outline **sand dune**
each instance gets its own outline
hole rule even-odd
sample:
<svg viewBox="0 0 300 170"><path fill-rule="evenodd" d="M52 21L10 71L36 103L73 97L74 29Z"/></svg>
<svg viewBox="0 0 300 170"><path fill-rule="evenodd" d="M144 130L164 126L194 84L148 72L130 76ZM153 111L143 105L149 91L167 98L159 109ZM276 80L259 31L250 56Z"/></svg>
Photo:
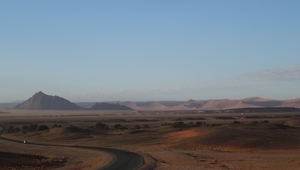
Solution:
<svg viewBox="0 0 300 170"><path fill-rule="evenodd" d="M271 99L267 99L258 97L250 97L252 98L247 98L239 100L222 99L214 100L200 100L178 101L160 101L138 102L119 102L119 103L128 107L130 107L136 110L220 110L224 109L247 108L270 107L291 107L300 108L300 99L296 99L283 101Z"/></svg>
<svg viewBox="0 0 300 170"><path fill-rule="evenodd" d="M293 107L300 108L300 98L296 98L298 99L287 100L282 102L281 106L288 107Z"/></svg>

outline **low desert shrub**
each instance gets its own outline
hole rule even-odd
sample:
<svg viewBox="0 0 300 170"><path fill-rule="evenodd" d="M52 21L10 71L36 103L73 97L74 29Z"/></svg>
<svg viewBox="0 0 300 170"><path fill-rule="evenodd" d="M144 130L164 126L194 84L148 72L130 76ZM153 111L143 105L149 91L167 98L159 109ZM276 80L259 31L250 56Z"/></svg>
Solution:
<svg viewBox="0 0 300 170"><path fill-rule="evenodd" d="M142 128L150 128L150 126L146 124L142 126L144 127Z"/></svg>
<svg viewBox="0 0 300 170"><path fill-rule="evenodd" d="M40 125L38 129L39 131L48 130L50 128L48 126L44 125Z"/></svg>
<svg viewBox="0 0 300 170"><path fill-rule="evenodd" d="M38 125L36 124L31 124L28 126L28 130L31 132L37 131L38 129Z"/></svg>
<svg viewBox="0 0 300 170"><path fill-rule="evenodd" d="M14 133L19 132L22 130L20 128L12 126L9 126L5 131L5 133Z"/></svg>
<svg viewBox="0 0 300 170"><path fill-rule="evenodd" d="M233 121L233 124L240 124L240 122L238 121Z"/></svg>
<svg viewBox="0 0 300 170"><path fill-rule="evenodd" d="M140 125L136 125L135 124L134 129L141 129Z"/></svg>
<svg viewBox="0 0 300 170"><path fill-rule="evenodd" d="M120 124L115 124L114 127L115 129L119 129L123 126Z"/></svg>
<svg viewBox="0 0 300 170"><path fill-rule="evenodd" d="M96 123L97 124L93 127L96 129L108 130L109 129L108 125L107 125L103 123L100 122Z"/></svg>
<svg viewBox="0 0 300 170"><path fill-rule="evenodd" d="M181 128L186 127L186 124L184 122L180 121L176 122L175 122L171 125L176 128Z"/></svg>
<svg viewBox="0 0 300 170"><path fill-rule="evenodd" d="M55 124L51 127L54 128L58 127L58 128L62 127L62 126L58 124Z"/></svg>

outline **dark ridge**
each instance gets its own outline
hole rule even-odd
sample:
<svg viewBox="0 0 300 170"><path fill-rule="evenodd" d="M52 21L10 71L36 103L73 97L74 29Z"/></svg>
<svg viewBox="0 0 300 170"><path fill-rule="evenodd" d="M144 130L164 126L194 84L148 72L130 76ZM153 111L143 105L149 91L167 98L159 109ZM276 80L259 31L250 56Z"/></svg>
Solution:
<svg viewBox="0 0 300 170"><path fill-rule="evenodd" d="M173 106L177 106L183 103L180 101L161 101L160 103L166 106L170 106L169 107Z"/></svg>
<svg viewBox="0 0 300 170"><path fill-rule="evenodd" d="M101 103L96 103L90 108L88 109L91 110L133 110L132 108L122 105L121 105L117 103L118 104L114 104L103 102Z"/></svg>
<svg viewBox="0 0 300 170"><path fill-rule="evenodd" d="M243 103L257 106L266 107L274 107L278 106L283 102L279 101L242 101Z"/></svg>
<svg viewBox="0 0 300 170"><path fill-rule="evenodd" d="M203 106L203 104L199 103L193 103L189 104L183 106L185 107L194 108L202 108Z"/></svg>
<svg viewBox="0 0 300 170"><path fill-rule="evenodd" d="M299 108L289 107L264 107L260 108L245 108L231 109L219 110L219 112L223 113L227 112L225 113L247 113L256 112L254 113L261 112L299 112L300 110Z"/></svg>

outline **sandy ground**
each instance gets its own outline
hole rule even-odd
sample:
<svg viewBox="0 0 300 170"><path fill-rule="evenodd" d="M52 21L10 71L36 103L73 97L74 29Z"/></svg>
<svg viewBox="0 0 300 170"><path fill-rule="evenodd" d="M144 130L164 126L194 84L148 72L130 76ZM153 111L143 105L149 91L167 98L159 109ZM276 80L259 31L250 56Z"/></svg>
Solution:
<svg viewBox="0 0 300 170"><path fill-rule="evenodd" d="M274 152L268 151L242 152L235 152L213 151L195 151L175 150L173 151L151 151L150 154L155 157L158 161L158 167L155 169L162 170L175 169L182 170L180 169L190 170L201 169L205 170L210 169L218 169L225 170L229 169L236 170L242 170L265 169L279 169L277 170L286 169L300 169L300 161L299 150L295 151L272 151Z"/></svg>
<svg viewBox="0 0 300 170"><path fill-rule="evenodd" d="M97 169L102 168L113 160L113 156L104 152L83 149L62 147L43 146L39 146L28 144L17 143L3 140L0 140L0 153L14 153L14 155L9 162L6 154L2 154L0 160L0 168L3 169L59 169L70 170ZM43 159L31 159L27 156L41 156L46 157Z"/></svg>
<svg viewBox="0 0 300 170"><path fill-rule="evenodd" d="M151 112L142 114L134 111L122 112L78 111L73 112L55 111L16 111L10 110L9 113L0 115L0 123L9 126L21 127L32 123L45 124L50 127L55 123L63 126L59 128L51 128L45 131L22 133L3 133L4 137L17 140L26 139L31 142L66 145L74 145L118 148L141 153L145 158L146 165L141 169L155 169L159 170L184 169L188 170L201 169L231 169L235 170L242 169L291 169L295 170L300 169L300 113L252 113L247 115L233 114L208 114L181 112ZM97 151L62 147L47 147L41 146L37 147L23 144L14 144L7 141L0 140L0 152L40 155L52 160L62 160L55 165L49 165L47 169L94 169L103 167L113 159L111 155ZM198 127L182 127L178 128L172 127L173 123L180 121L188 125L191 121L195 125L197 121L206 122ZM110 126L110 130L91 130L87 128L97 122L102 122ZM122 130L112 128L116 123L129 128ZM78 128L69 128L75 126Z"/></svg>

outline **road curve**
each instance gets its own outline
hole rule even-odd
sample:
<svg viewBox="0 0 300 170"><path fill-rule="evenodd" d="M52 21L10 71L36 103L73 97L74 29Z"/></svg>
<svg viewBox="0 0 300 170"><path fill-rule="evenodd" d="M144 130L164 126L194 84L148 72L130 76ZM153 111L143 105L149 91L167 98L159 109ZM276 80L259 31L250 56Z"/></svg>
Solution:
<svg viewBox="0 0 300 170"><path fill-rule="evenodd" d="M123 150L111 148L101 148L95 147L79 146L75 146L73 147L87 149L97 150L109 153L114 155L115 157L114 161L107 166L101 169L104 170L133 170L137 169L143 165L144 165L144 157L139 154L136 153Z"/></svg>
<svg viewBox="0 0 300 170"><path fill-rule="evenodd" d="M87 149L96 150L109 153L115 156L115 158L110 164L103 168L100 169L103 170L134 170L144 165L144 157L141 155L137 153L127 151L118 149L110 148L93 147L85 146L72 146L56 145L46 144L36 143L32 143L28 142L28 144L34 145L47 146L71 147L76 148ZM22 143L24 141L21 141L13 140L2 137L0 137L1 140L5 140L18 143ZM3 131L4 131L5 127L4 126L0 124L0 128L2 128L0 131L0 136Z"/></svg>
<svg viewBox="0 0 300 170"><path fill-rule="evenodd" d="M71 146L71 147L87 149L97 150L109 153L114 155L115 157L115 158L110 164L100 170L133 170L137 169L143 165L144 165L144 157L141 155L136 153L118 149L110 148L91 147L85 146Z"/></svg>

